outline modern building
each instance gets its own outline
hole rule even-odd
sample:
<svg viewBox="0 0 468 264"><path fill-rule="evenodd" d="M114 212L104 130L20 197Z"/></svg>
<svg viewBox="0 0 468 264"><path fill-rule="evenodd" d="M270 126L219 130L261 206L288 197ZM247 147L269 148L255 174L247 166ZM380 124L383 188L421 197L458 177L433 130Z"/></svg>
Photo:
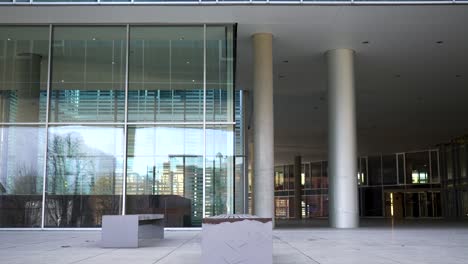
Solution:
<svg viewBox="0 0 468 264"><path fill-rule="evenodd" d="M468 36L464 30L468 20L468 5L461 1L156 1L0 1L0 228L32 228L43 229L100 227L102 214L163 213L168 227L200 227L202 217L235 213L253 213L263 217L294 218L329 217L330 226L341 228L358 227L360 217L466 217L468 212L467 150L466 141L453 139L468 133L468 88Z"/></svg>

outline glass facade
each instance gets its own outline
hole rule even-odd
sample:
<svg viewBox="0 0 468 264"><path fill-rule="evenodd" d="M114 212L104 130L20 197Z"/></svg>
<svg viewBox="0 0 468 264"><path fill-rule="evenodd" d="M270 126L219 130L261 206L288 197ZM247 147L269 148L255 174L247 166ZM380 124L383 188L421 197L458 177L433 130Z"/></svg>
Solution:
<svg viewBox="0 0 468 264"><path fill-rule="evenodd" d="M357 161L357 181L359 189L359 197L360 217L380 217L407 218L429 217L435 218L444 216L442 210L444 202L442 195L445 189L440 182L440 164L439 149L423 151L359 157ZM302 218L328 217L328 166L326 161L306 163L302 165ZM294 190L294 176L294 165L276 166L274 179L275 183L275 202L277 218L293 218Z"/></svg>
<svg viewBox="0 0 468 264"><path fill-rule="evenodd" d="M154 26L138 25L93 26L0 26L0 227L41 227L45 228L100 227L102 215L117 214L164 213L167 227L200 227L202 217L225 213L244 213L245 181L242 91L234 91L235 25Z"/></svg>

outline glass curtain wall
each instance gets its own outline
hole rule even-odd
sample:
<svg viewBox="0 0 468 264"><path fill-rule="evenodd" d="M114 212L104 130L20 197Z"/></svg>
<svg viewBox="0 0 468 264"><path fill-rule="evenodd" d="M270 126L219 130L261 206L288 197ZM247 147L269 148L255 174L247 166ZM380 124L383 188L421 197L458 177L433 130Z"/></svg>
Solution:
<svg viewBox="0 0 468 264"><path fill-rule="evenodd" d="M0 227L41 227L44 161L46 132L45 122L47 99L47 77L49 50L49 27L45 26L35 27L23 27L8 26L0 28L0 166Z"/></svg>
<svg viewBox="0 0 468 264"><path fill-rule="evenodd" d="M359 189L360 215L366 217L418 218L423 217L437 218L442 216L442 205L451 206L442 200L441 192L443 188L441 182L439 152L436 148L431 150L358 157L357 164L358 171L356 177ZM326 161L319 161L302 164L302 173L304 177L302 189L302 217L307 218L328 217L328 165ZM291 172L295 170L293 165L275 166L274 182L275 186L275 217L280 218L291 218L292 203L295 191L291 183L293 179ZM460 160L466 161L466 156L462 156ZM464 167L460 166L460 176Z"/></svg>
<svg viewBox="0 0 468 264"><path fill-rule="evenodd" d="M206 216L243 211L244 184L243 115L240 92L234 92L234 57L235 27L230 25L170 26L117 25L113 26L1 26L0 32L0 227L100 227L103 214L163 213L168 227L201 227L201 219Z"/></svg>

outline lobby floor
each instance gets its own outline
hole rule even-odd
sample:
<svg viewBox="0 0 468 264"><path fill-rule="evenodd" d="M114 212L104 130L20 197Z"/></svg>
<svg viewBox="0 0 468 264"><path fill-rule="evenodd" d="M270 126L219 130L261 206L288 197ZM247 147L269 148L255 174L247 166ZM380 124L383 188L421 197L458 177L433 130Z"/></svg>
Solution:
<svg viewBox="0 0 468 264"><path fill-rule="evenodd" d="M341 263L367 263L371 264L386 263L434 263L445 264L468 263L468 224L464 222L456 222L452 223L440 222L421 222L405 223L394 226L389 226L385 224L365 224L360 229L339 230L322 227L285 227L274 230L274 263ZM0 264L33 263L62 264L69 263L92 264L110 263L150 264L154 263L163 264L183 264L200 263L201 250L200 245L200 231L166 231L166 238L162 240L141 240L142 247L135 249L104 249L99 247L100 231L0 231Z"/></svg>

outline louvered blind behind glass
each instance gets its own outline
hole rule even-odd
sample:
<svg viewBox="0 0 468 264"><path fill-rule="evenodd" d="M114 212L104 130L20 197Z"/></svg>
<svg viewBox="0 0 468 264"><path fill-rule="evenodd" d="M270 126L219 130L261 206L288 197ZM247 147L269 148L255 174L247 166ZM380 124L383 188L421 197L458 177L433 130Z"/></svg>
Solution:
<svg viewBox="0 0 468 264"><path fill-rule="evenodd" d="M55 122L124 122L125 88L125 81L126 27L122 26L108 27L74 27L56 26L53 33L52 60L52 75L50 109L50 121Z"/></svg>

